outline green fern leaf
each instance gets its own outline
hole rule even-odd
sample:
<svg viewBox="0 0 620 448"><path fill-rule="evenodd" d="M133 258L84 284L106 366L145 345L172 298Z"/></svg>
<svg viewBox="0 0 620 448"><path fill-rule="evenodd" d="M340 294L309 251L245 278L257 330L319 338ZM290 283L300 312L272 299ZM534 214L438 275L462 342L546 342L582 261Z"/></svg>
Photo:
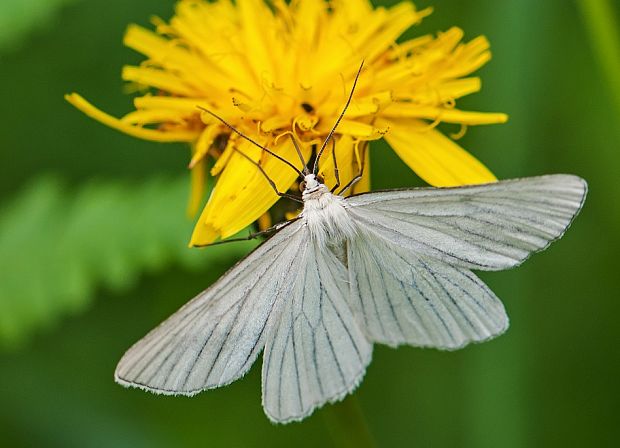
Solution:
<svg viewBox="0 0 620 448"><path fill-rule="evenodd" d="M74 192L67 191L58 180L47 178L36 182L0 213L0 348L16 346L39 328L48 326L64 315L82 310L90 304L97 290L102 287L115 291L126 290L134 285L142 273L159 271L174 263L191 269L240 257L255 246L256 242L239 243L212 247L204 250L189 249L187 245L192 225L184 215L188 188L186 179L178 180L154 179L138 186L111 182L92 183Z"/></svg>

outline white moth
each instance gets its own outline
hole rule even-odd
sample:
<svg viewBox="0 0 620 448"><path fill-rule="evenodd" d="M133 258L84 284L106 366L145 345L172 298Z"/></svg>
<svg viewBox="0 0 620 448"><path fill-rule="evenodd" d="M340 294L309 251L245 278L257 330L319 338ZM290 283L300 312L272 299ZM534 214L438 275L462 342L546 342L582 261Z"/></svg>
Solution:
<svg viewBox="0 0 620 448"><path fill-rule="evenodd" d="M116 382L162 394L189 395L228 384L245 375L263 350L262 399L265 412L272 421L282 423L302 419L323 404L341 399L357 387L370 361L373 342L395 346L402 344L451 350L492 338L507 330L508 320L502 303L470 270L500 270L517 266L532 253L546 248L551 242L561 237L583 204L587 188L585 180L571 175L552 175L455 188L425 188L376 192L347 197L335 195L313 174L305 174L303 190L303 211L297 219L285 223L274 235L126 352L115 371Z"/></svg>

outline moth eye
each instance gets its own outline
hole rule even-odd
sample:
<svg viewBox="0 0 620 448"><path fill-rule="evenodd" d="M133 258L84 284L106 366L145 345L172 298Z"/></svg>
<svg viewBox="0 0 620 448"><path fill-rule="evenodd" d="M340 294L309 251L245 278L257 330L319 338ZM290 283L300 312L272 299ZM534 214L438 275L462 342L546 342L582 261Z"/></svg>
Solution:
<svg viewBox="0 0 620 448"><path fill-rule="evenodd" d="M322 184L326 183L324 181L324 177L321 175L317 175L317 178L316 176L317 181L321 183Z"/></svg>
<svg viewBox="0 0 620 448"><path fill-rule="evenodd" d="M301 181L299 185L299 189L302 193L305 190L306 186L306 181L302 181L302 183Z"/></svg>

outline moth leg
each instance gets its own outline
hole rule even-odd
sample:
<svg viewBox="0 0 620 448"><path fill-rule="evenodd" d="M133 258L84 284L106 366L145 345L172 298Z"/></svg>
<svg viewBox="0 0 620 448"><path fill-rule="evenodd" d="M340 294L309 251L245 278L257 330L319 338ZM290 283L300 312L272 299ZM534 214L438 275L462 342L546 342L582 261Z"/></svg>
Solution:
<svg viewBox="0 0 620 448"><path fill-rule="evenodd" d="M261 236L267 236L272 234L278 231L287 226L298 219L297 218L292 220L274 225L262 231L254 232L250 232L246 237L232 238L227 239L206 244L193 246L196 247L206 247L215 245L219 245L227 243L235 242L252 240L257 238Z"/></svg>
<svg viewBox="0 0 620 448"><path fill-rule="evenodd" d="M287 198L295 201L300 203L304 203L302 199L296 196L284 192L280 192L277 187L274 181L270 178L261 165L252 159L247 155L243 152L236 148L233 149L236 151L249 161L256 166L263 175L270 185L274 191L278 196Z"/></svg>
<svg viewBox="0 0 620 448"><path fill-rule="evenodd" d="M336 146L335 141L335 139L332 139L332 155L334 166L334 173L336 180L336 184L332 187L331 192L332 193L339 188L340 184L339 170L338 168L337 161L335 153Z"/></svg>
<svg viewBox="0 0 620 448"><path fill-rule="evenodd" d="M361 160L359 167L359 171L357 175L350 181L336 194L339 195L343 195L343 193L349 189L362 178L365 166L366 154L367 147L368 143L364 141L362 148L362 153L360 158Z"/></svg>

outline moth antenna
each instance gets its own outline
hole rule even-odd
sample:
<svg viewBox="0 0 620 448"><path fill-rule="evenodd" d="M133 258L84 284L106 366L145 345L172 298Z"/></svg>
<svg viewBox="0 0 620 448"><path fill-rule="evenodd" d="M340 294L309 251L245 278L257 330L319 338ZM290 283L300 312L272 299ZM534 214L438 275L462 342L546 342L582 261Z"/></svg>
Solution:
<svg viewBox="0 0 620 448"><path fill-rule="evenodd" d="M308 171L307 165L303 157L303 155L296 139L294 135L291 131L290 136L293 144L302 164L303 168L303 174L304 176L310 174L309 169Z"/></svg>
<svg viewBox="0 0 620 448"><path fill-rule="evenodd" d="M366 153L368 142L363 142L363 150L360 159L359 169L358 174L345 185L340 191L335 194L342 195L345 191L354 186L354 184L358 182L362 177L365 167Z"/></svg>
<svg viewBox="0 0 620 448"><path fill-rule="evenodd" d="M277 188L275 183L268 175L260 164L252 159L248 155L236 148L233 149L250 162L256 166L266 179L276 194L281 197L285 197L300 203L303 203L303 200L293 195L289 194L285 192L280 192Z"/></svg>
<svg viewBox="0 0 620 448"><path fill-rule="evenodd" d="M305 175L290 162L257 142L250 137L244 134L237 129L222 118L213 112L203 107L198 105L197 108L207 113L218 120L234 132L241 136L243 138L256 146L279 160L286 164L294 170L299 176L303 177Z"/></svg>
<svg viewBox="0 0 620 448"><path fill-rule="evenodd" d="M349 106L357 84L360 75L365 61L362 61L355 77L353 85L346 103L340 115L322 145L317 155L313 168L313 173L316 174L319 160L327 144L332 137L336 129L341 121Z"/></svg>

